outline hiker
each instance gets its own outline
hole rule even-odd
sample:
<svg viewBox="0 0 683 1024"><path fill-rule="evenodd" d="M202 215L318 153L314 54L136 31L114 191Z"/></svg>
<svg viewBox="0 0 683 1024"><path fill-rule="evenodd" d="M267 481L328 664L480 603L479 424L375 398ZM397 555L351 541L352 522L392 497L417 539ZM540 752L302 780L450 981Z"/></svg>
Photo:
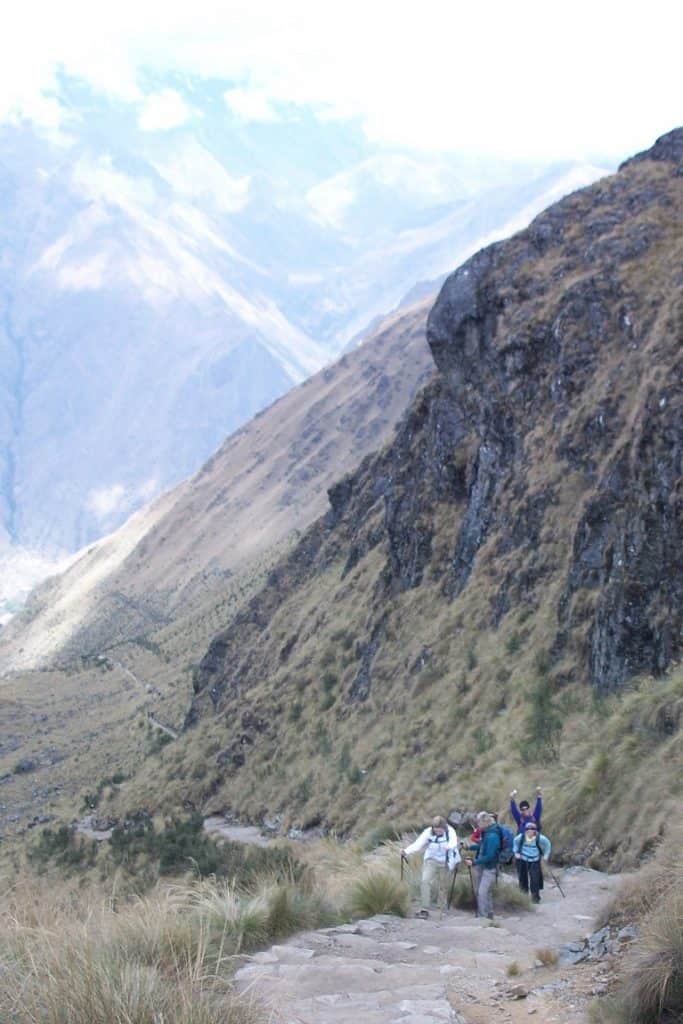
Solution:
<svg viewBox="0 0 683 1024"><path fill-rule="evenodd" d="M480 812L477 816L477 823L481 836L480 843L472 844L472 848L478 852L475 860L467 859L466 863L469 869L474 868L476 897L476 916L493 919L492 899L490 890L497 877L499 855L501 850L501 835L494 815L487 812Z"/></svg>
<svg viewBox="0 0 683 1024"><path fill-rule="evenodd" d="M533 812L530 809L529 801L525 800L520 801L519 808L515 799L518 791L515 788L510 794L510 812L517 825L517 834L522 835L526 822L530 820L534 821L540 831L541 827L541 817L543 808L542 801L542 791L540 787L536 787L536 800Z"/></svg>
<svg viewBox="0 0 683 1024"><path fill-rule="evenodd" d="M401 851L401 857L406 858L412 854L424 850L421 886L421 908L417 916L427 919L431 907L438 902L438 892L441 880L449 870L453 870L461 859L458 849L457 833L442 816L435 816L430 826L422 832L413 843Z"/></svg>
<svg viewBox="0 0 683 1024"><path fill-rule="evenodd" d="M501 843L501 849L498 861L499 865L509 865L514 860L513 847L514 833L509 827L500 824L498 813L491 812L499 832ZM481 840L481 830L478 825L470 836L469 841L470 845L469 848L473 849L478 846Z"/></svg>
<svg viewBox="0 0 683 1024"><path fill-rule="evenodd" d="M539 903L541 898L540 892L543 888L543 882L542 861L548 862L551 850L551 844L548 838L540 832L535 822L532 818L526 822L523 833L517 835L514 840L514 854L518 871L519 886L522 892L531 893L532 902Z"/></svg>

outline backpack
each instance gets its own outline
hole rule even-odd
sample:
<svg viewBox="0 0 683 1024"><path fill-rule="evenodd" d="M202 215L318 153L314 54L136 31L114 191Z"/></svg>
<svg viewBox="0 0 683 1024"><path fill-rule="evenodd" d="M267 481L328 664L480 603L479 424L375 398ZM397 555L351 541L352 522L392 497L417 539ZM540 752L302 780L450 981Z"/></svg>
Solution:
<svg viewBox="0 0 683 1024"><path fill-rule="evenodd" d="M498 856L498 861L499 865L508 865L513 862L514 856L513 843L514 835L511 829L496 823L496 827L500 840L500 850Z"/></svg>

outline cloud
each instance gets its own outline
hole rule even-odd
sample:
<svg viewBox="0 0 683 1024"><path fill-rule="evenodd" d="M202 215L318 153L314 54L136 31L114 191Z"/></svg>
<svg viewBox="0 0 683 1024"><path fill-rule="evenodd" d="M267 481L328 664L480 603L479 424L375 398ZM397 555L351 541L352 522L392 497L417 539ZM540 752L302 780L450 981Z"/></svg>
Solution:
<svg viewBox="0 0 683 1024"><path fill-rule="evenodd" d="M30 95L54 92L56 67L84 77L97 88L130 102L144 102L143 72L187 74L241 83L232 93L232 109L247 119L264 118L283 105L297 104L340 116L360 117L369 138L379 144L442 151L477 152L519 158L620 156L651 143L654 137L681 122L680 63L681 14L677 5L661 0L651 0L646 9L606 0L601 4L576 0L571 5L529 0L521 6L498 0L475 6L435 0L428 7L356 0L332 7L317 0L192 0L122 0L109 6L68 0L50 6L40 0L24 0L4 23L0 47L0 117L29 103ZM181 115L181 105L167 101L147 123L159 129Z"/></svg>
<svg viewBox="0 0 683 1024"><path fill-rule="evenodd" d="M126 490L122 484L114 484L110 486L91 490L88 495L86 502L87 508L101 521L106 519L118 510L122 504L126 496Z"/></svg>
<svg viewBox="0 0 683 1024"><path fill-rule="evenodd" d="M244 121L271 122L279 119L279 115L273 104L273 100L265 90L245 87L236 87L224 92L224 98L229 108Z"/></svg>
<svg viewBox="0 0 683 1024"><path fill-rule="evenodd" d="M163 132L179 126L188 121L191 115L191 110L181 95L175 90L168 88L147 96L138 118L138 127L145 132Z"/></svg>

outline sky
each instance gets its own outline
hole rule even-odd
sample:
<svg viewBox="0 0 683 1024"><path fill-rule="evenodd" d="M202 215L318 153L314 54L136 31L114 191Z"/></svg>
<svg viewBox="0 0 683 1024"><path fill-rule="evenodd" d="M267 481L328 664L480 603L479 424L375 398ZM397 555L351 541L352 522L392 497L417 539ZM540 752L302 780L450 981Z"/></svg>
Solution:
<svg viewBox="0 0 683 1024"><path fill-rule="evenodd" d="M221 0L88 0L17 0L5 17L0 45L0 119L30 117L49 126L61 116L50 94L59 67L110 95L139 105L141 124L160 132L193 117L186 99L171 88L150 89L148 71L217 77L235 83L226 100L245 120L270 120L278 117L278 103L311 107L322 117L358 117L369 140L383 146L521 159L574 159L613 161L650 145L659 135L683 123L683 96L680 53L683 24L683 8L670 0L586 2L437 0L407 3L396 0L314 0Z"/></svg>

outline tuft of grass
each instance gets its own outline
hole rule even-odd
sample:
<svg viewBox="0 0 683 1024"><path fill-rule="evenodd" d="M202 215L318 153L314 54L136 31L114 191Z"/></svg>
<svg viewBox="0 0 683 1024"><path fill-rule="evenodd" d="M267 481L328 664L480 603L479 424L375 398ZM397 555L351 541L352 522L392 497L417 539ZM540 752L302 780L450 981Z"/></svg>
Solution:
<svg viewBox="0 0 683 1024"><path fill-rule="evenodd" d="M540 948L535 950L535 958L545 966L553 966L557 964L559 956L557 951L549 948Z"/></svg>
<svg viewBox="0 0 683 1024"><path fill-rule="evenodd" d="M511 977L515 977L521 975L521 967L517 961L512 961L506 969L507 976Z"/></svg>
<svg viewBox="0 0 683 1024"><path fill-rule="evenodd" d="M347 906L351 916L361 918L369 917L382 913L394 914L401 917L407 916L410 908L410 894L406 885L383 869L368 869L351 885L347 899Z"/></svg>
<svg viewBox="0 0 683 1024"><path fill-rule="evenodd" d="M624 1024L657 1024L664 1020L683 1020L683 895L679 892L650 915L644 927L640 940L634 944L628 955L628 965L619 995L622 1001Z"/></svg>
<svg viewBox="0 0 683 1024"><path fill-rule="evenodd" d="M493 886L492 890L494 905L498 908L509 911L531 911L532 907L529 896L521 891L516 883L512 881L506 881L499 877L499 881Z"/></svg>

